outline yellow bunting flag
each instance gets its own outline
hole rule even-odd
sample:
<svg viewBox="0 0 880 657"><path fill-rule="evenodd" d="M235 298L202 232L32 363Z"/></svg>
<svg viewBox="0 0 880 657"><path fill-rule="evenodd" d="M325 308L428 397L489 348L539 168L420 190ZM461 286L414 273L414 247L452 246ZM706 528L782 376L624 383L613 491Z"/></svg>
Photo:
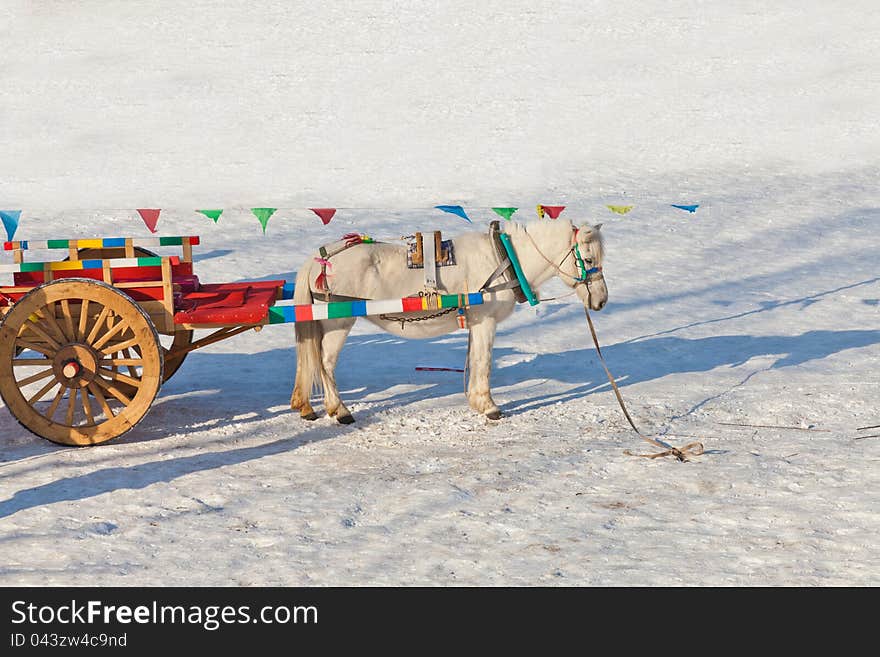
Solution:
<svg viewBox="0 0 880 657"><path fill-rule="evenodd" d="M607 205L605 206L613 212L622 215L624 215L631 211L635 206Z"/></svg>

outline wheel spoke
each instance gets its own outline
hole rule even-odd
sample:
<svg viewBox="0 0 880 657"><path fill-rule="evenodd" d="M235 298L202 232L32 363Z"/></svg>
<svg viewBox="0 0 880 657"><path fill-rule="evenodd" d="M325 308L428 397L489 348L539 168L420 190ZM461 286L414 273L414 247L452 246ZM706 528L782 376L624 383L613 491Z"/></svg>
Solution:
<svg viewBox="0 0 880 657"><path fill-rule="evenodd" d="M126 396L111 383L98 376L93 381L102 387L114 397L126 406L130 405L132 400Z"/></svg>
<svg viewBox="0 0 880 657"><path fill-rule="evenodd" d="M34 383L54 374L53 368L49 368L31 376L16 382L20 389L21 388L30 384Z"/></svg>
<svg viewBox="0 0 880 657"><path fill-rule="evenodd" d="M129 373L132 377L139 378L138 372L137 371L133 364L128 364L127 366ZM124 353L128 360L132 360L130 350L126 349Z"/></svg>
<svg viewBox="0 0 880 657"><path fill-rule="evenodd" d="M90 303L90 299L82 299L78 329L77 340L85 339L88 322L88 308Z"/></svg>
<svg viewBox="0 0 880 657"><path fill-rule="evenodd" d="M32 318L24 324L28 329L40 336L44 340L54 349L60 349L60 344L37 324Z"/></svg>
<svg viewBox="0 0 880 657"><path fill-rule="evenodd" d="M67 329L66 334L69 340L73 341L77 340L77 334L73 322L73 318L71 313L70 304L68 299L63 299L60 301L65 328Z"/></svg>
<svg viewBox="0 0 880 657"><path fill-rule="evenodd" d="M46 417L51 421L53 416L57 409L63 396L66 389L64 386L61 386L52 403L47 413Z"/></svg>
<svg viewBox="0 0 880 657"><path fill-rule="evenodd" d="M141 387L142 381L138 378L133 378L119 372L109 370L102 368L98 368L98 373L110 379L119 381L137 388Z"/></svg>
<svg viewBox="0 0 880 657"><path fill-rule="evenodd" d="M39 391L28 400L28 404L32 406L41 399L51 390L54 386L59 384L58 380L53 378L53 380L48 383ZM60 389L64 390L63 385Z"/></svg>
<svg viewBox="0 0 880 657"><path fill-rule="evenodd" d="M97 336L102 324L110 312L108 307L104 306L96 320L96 321L85 340L87 344L91 344Z"/></svg>
<svg viewBox="0 0 880 657"><path fill-rule="evenodd" d="M106 358L99 361L97 365L108 366L142 366L144 361L139 358Z"/></svg>
<svg viewBox="0 0 880 657"><path fill-rule="evenodd" d="M77 393L79 389L77 388L71 388L69 398L68 408L66 413L65 422L67 426L73 426L74 411L75 409Z"/></svg>
<svg viewBox="0 0 880 657"><path fill-rule="evenodd" d="M91 405L88 399L88 395L83 389L81 396L83 409L87 420L87 425L94 425L95 423L94 417L92 412Z"/></svg>
<svg viewBox="0 0 880 657"><path fill-rule="evenodd" d="M102 348L106 344L115 336L128 328L128 323L124 318L120 318L118 322L114 325L100 338L92 344L92 347L97 350Z"/></svg>
<svg viewBox="0 0 880 657"><path fill-rule="evenodd" d="M54 335L59 341L62 344L68 341L63 331L57 321L55 314L55 306L54 302L49 302L46 306L35 312L35 314L46 322L47 325L51 328Z"/></svg>
<svg viewBox="0 0 880 657"><path fill-rule="evenodd" d="M128 340L105 348L100 350L100 353L107 355L114 352L118 352L127 348L135 345L140 342L140 338L135 337Z"/></svg>
<svg viewBox="0 0 880 657"><path fill-rule="evenodd" d="M23 349L27 349L32 350L50 357L54 357L54 352L49 349L51 348L40 345L35 344L22 339L20 337L16 339L16 346Z"/></svg>
<svg viewBox="0 0 880 657"><path fill-rule="evenodd" d="M49 358L18 358L12 360L13 367L24 366L37 366L49 364L52 362Z"/></svg>
<svg viewBox="0 0 880 657"><path fill-rule="evenodd" d="M99 403L105 414L108 421L114 418L115 416L105 397L98 386L93 382L89 382L87 387L92 394L97 398Z"/></svg>

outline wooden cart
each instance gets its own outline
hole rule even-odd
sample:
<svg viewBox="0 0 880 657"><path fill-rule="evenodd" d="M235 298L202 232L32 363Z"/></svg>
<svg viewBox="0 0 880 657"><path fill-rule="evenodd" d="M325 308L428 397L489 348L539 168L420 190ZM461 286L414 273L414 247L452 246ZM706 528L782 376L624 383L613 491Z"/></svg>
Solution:
<svg viewBox="0 0 880 657"><path fill-rule="evenodd" d="M30 431L53 442L68 445L94 445L119 436L135 426L147 414L163 383L177 371L189 352L249 330L259 330L265 325L330 318L419 311L482 304L482 294L435 295L395 299L292 306L293 284L281 280L202 284L193 271L192 251L200 238L193 236L173 237L91 239L5 242L4 249L12 254L13 264L0 266L0 273L12 273L14 285L0 288L0 395L12 414ZM59 261L25 262L28 251L64 249L67 258ZM180 247L180 255L160 256L150 250L159 247ZM194 330L209 329L209 334L194 340Z"/></svg>

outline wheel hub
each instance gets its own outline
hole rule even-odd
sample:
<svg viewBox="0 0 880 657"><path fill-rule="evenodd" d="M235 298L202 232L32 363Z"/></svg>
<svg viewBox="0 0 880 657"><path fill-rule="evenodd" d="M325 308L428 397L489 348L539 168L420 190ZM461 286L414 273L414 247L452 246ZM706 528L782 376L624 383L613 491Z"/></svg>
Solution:
<svg viewBox="0 0 880 657"><path fill-rule="evenodd" d="M84 344L74 343L65 346L58 350L53 361L53 367L57 380L69 388L84 388L95 379L97 372L97 357L91 348Z"/></svg>

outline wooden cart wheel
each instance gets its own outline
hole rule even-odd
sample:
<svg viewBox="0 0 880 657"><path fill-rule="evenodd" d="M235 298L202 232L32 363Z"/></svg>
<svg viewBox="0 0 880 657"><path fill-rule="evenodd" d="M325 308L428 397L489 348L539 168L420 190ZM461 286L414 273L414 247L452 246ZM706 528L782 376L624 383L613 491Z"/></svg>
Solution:
<svg viewBox="0 0 880 657"><path fill-rule="evenodd" d="M160 343L163 353L164 372L163 377L163 383L171 378L179 369L190 352L175 353L178 349L182 349L190 345L193 340L193 330L178 330L171 336L160 335Z"/></svg>
<svg viewBox="0 0 880 657"><path fill-rule="evenodd" d="M27 294L8 312L0 326L0 396L20 423L35 434L57 443L69 445L89 445L101 443L123 434L137 424L148 411L161 385L163 365L158 335L147 314L127 295L102 282L89 279L69 278L41 285ZM116 354L137 350L135 357L119 358Z"/></svg>
<svg viewBox="0 0 880 657"><path fill-rule="evenodd" d="M164 372L163 377L163 383L169 380L181 367L189 352L174 353L178 350L189 346L193 340L193 330L178 330L171 337L160 333L160 345L163 351ZM120 247L108 247L106 248L83 248L78 250L78 256L81 260L89 259L125 258L125 249ZM134 247L135 257L159 257L156 253L141 247Z"/></svg>

